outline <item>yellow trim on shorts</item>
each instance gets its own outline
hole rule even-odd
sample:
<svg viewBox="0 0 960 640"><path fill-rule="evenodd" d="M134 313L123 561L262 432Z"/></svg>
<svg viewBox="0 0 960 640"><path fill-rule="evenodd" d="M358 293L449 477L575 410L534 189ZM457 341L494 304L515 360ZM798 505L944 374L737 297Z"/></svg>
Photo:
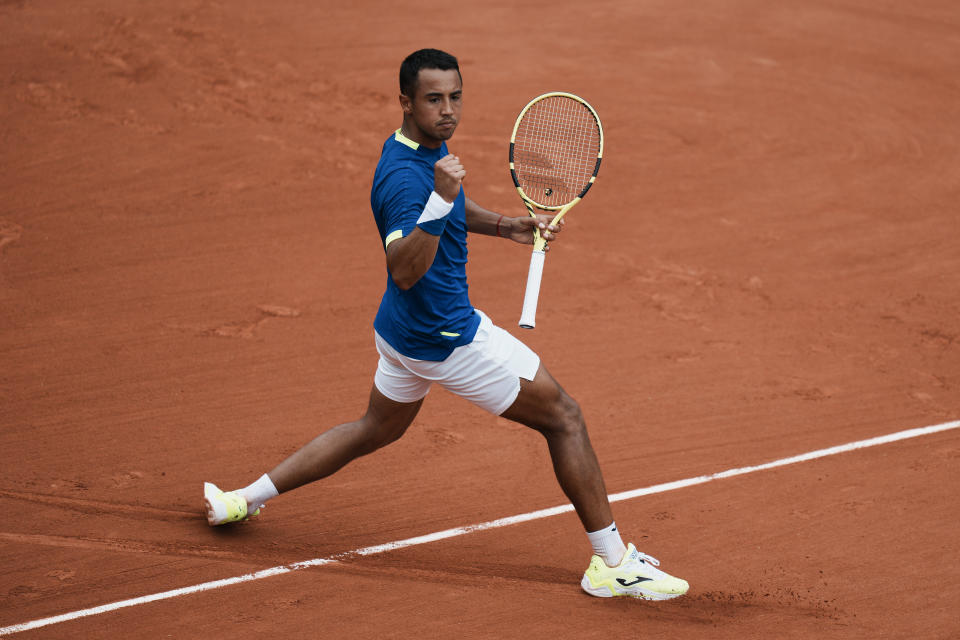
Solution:
<svg viewBox="0 0 960 640"><path fill-rule="evenodd" d="M458 337L462 334L458 333L455 333L451 332L441 331L440 334L441 336L453 338Z"/></svg>
<svg viewBox="0 0 960 640"><path fill-rule="evenodd" d="M387 247L390 243L403 237L403 232L401 228L392 232L386 236L384 246Z"/></svg>
<svg viewBox="0 0 960 640"><path fill-rule="evenodd" d="M395 140L409 147L414 150L418 149L420 145L414 141L408 138L402 134L401 129L397 129L395 133Z"/></svg>

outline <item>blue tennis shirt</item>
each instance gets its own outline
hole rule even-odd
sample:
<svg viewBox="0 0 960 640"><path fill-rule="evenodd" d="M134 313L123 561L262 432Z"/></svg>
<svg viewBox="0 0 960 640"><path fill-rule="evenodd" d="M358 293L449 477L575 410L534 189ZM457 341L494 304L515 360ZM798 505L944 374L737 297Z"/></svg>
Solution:
<svg viewBox="0 0 960 640"><path fill-rule="evenodd" d="M392 347L405 356L421 360L442 361L457 347L469 343L474 339L480 319L469 300L465 269L467 261L467 227L465 215L465 196L462 187L452 209L444 219L420 225L422 230L440 237L435 260L421 279L408 290L401 290L387 273L386 288L373 327ZM412 233L434 187L434 164L449 153L444 142L438 149L426 148L404 136L397 130L384 143L371 188L371 206L385 250L389 243Z"/></svg>

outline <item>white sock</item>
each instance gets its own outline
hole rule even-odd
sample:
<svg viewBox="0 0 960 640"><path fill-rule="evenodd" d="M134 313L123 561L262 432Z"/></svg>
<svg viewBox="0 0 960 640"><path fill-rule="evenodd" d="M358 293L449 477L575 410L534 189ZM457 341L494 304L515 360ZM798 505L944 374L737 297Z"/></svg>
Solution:
<svg viewBox="0 0 960 640"><path fill-rule="evenodd" d="M614 567L619 565L623 557L626 552L626 548L617 529L615 521L607 527L601 530L587 533L589 539L595 554L601 557L609 567Z"/></svg>
<svg viewBox="0 0 960 640"><path fill-rule="evenodd" d="M238 491L245 499L248 505L248 512L252 513L261 507L270 499L278 496L279 494L274 484L267 474L263 474L260 478L250 485Z"/></svg>

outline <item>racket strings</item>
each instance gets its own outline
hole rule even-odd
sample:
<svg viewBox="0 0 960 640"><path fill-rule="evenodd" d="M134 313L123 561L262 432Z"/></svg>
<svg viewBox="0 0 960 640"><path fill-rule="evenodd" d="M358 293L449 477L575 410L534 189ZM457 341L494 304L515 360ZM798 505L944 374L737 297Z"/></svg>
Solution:
<svg viewBox="0 0 960 640"><path fill-rule="evenodd" d="M514 143L514 165L518 181L525 194L537 203L547 206L562 206L579 196L588 185L593 176L600 150L600 128L590 108L579 101L565 96L551 96L532 105L524 115L518 127Z"/></svg>

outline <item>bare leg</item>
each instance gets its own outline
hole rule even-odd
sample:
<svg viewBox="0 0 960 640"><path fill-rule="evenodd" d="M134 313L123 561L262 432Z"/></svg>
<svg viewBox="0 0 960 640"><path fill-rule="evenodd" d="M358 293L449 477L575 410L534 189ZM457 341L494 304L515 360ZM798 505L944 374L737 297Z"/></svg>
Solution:
<svg viewBox="0 0 960 640"><path fill-rule="evenodd" d="M562 389L545 368L541 365L533 381L521 380L521 391L516 401L502 416L535 429L546 438L557 479L563 491L573 505L586 531L598 531L614 522L599 464L589 440L584 419L578 404Z"/></svg>
<svg viewBox="0 0 960 640"><path fill-rule="evenodd" d="M414 419L422 404L422 400L412 403L399 403L389 399L373 387L366 415L358 420L336 426L321 434L276 466L268 475L280 493L286 492L330 475L358 457L368 454L400 438Z"/></svg>

